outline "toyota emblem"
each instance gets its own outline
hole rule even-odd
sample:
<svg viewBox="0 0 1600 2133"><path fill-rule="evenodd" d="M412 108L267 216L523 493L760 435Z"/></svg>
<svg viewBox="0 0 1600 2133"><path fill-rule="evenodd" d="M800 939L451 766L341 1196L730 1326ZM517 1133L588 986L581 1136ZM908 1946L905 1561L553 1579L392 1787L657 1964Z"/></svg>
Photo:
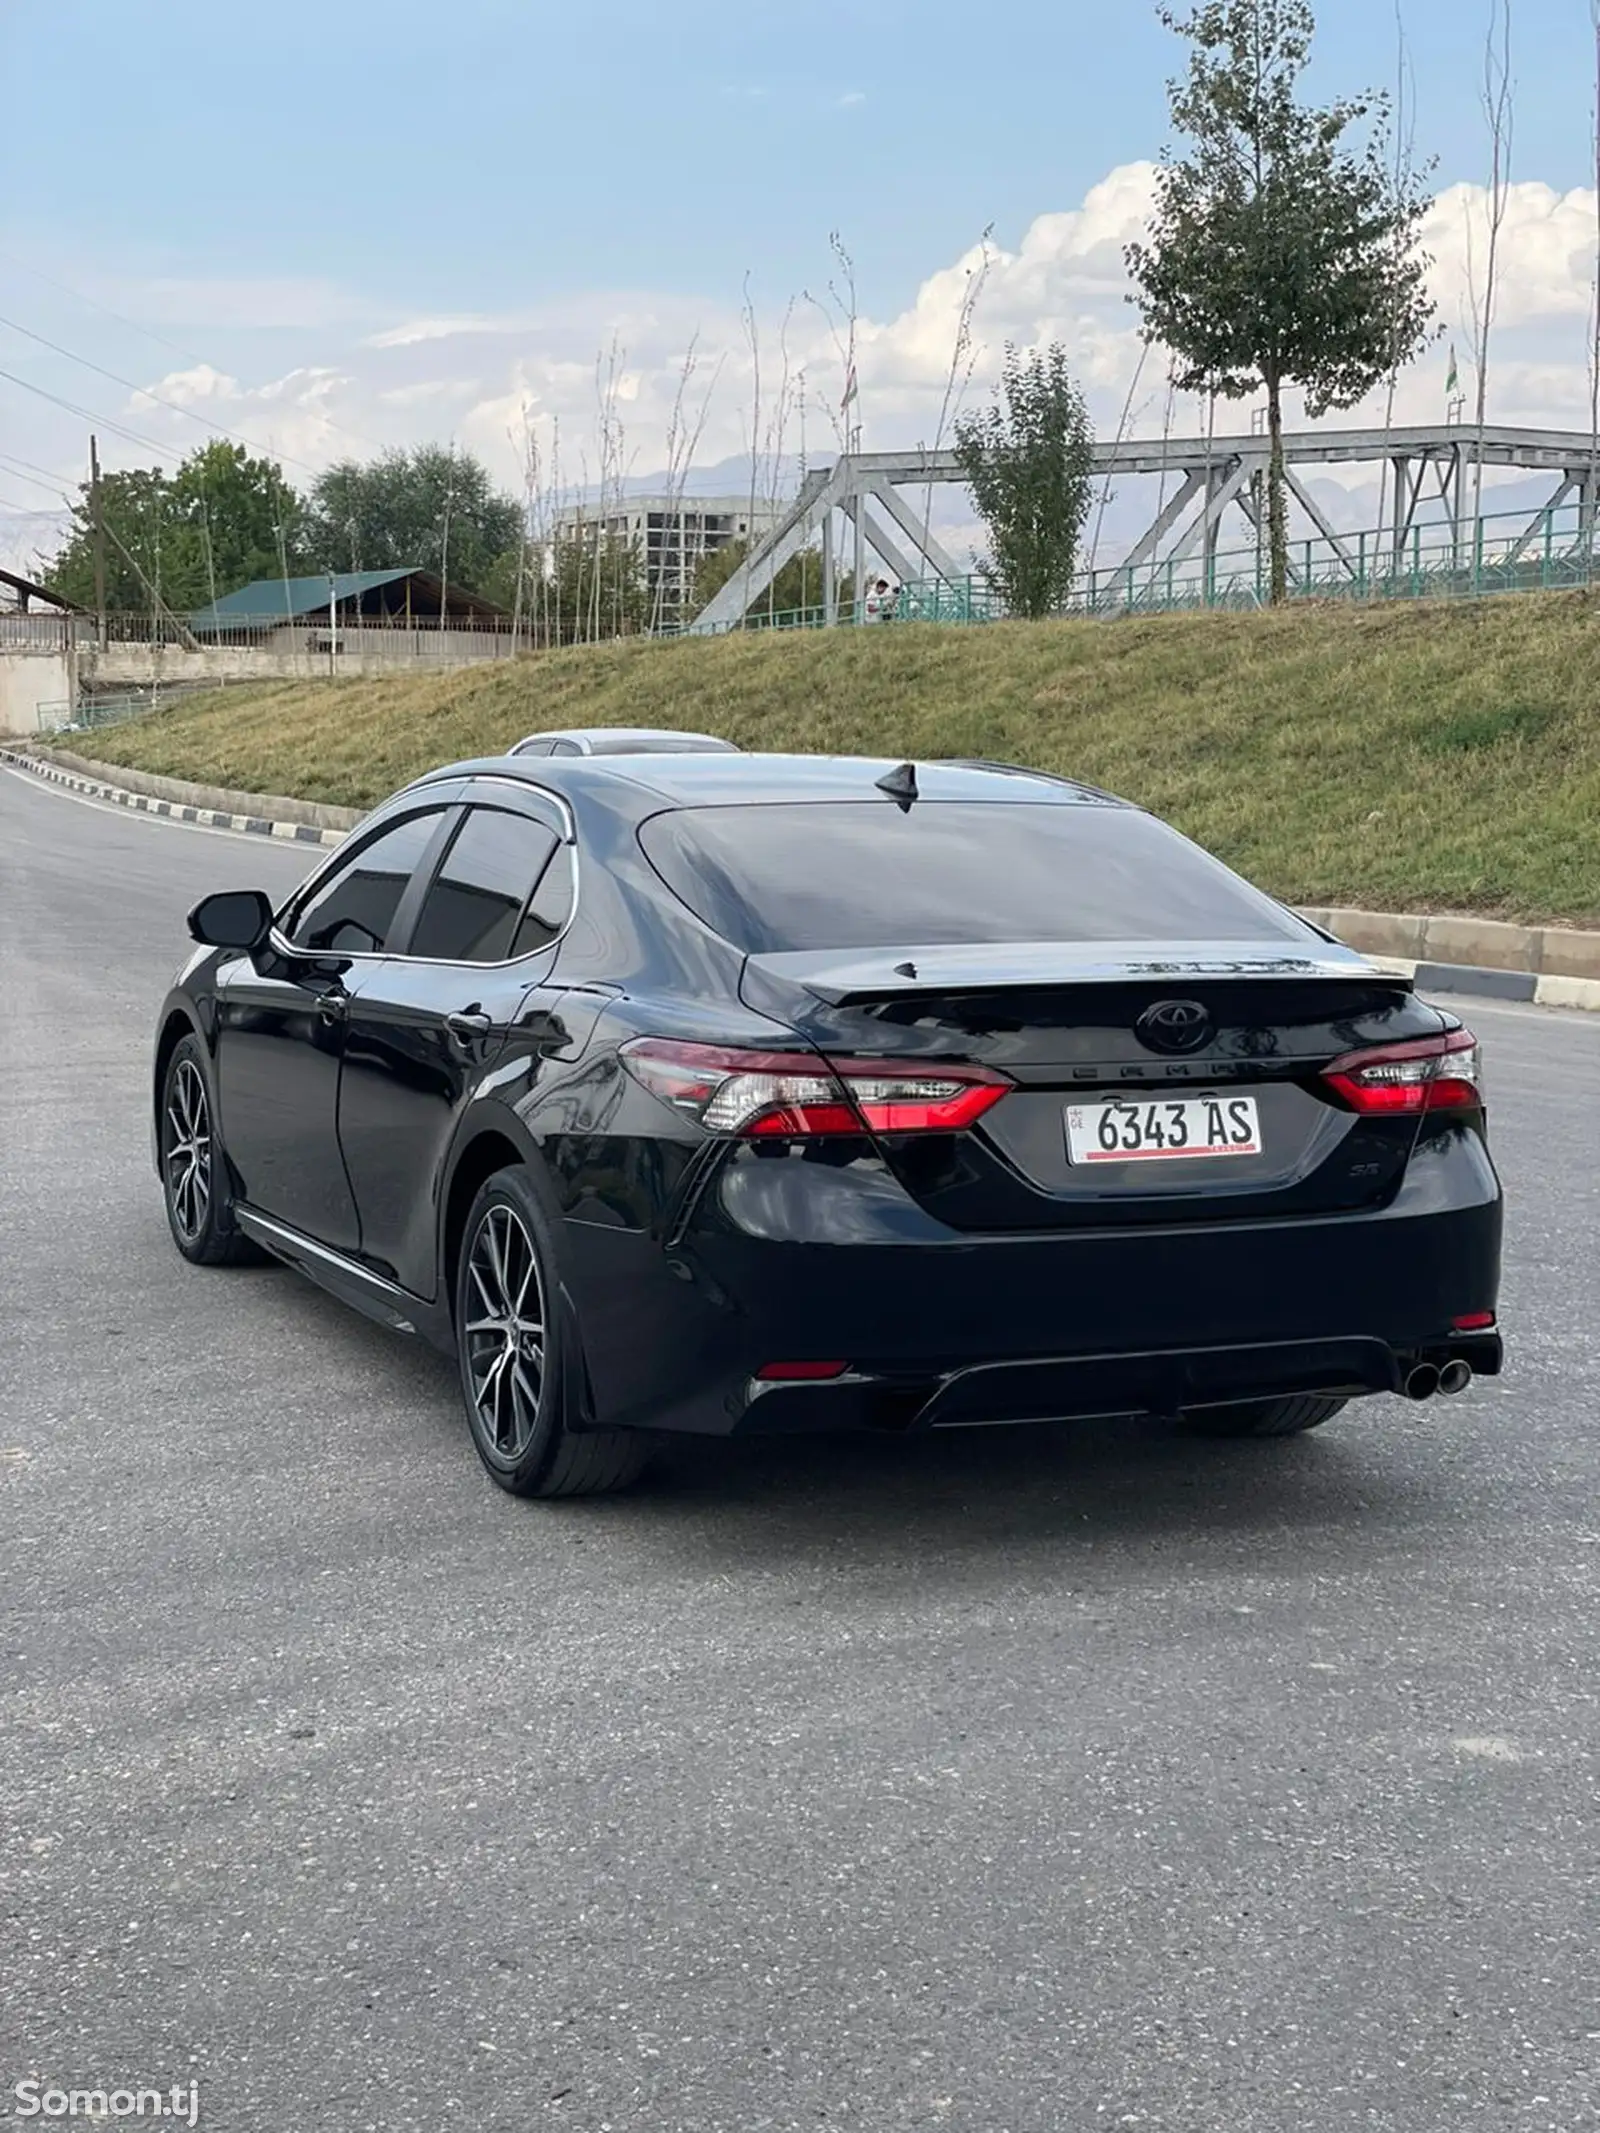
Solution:
<svg viewBox="0 0 1600 2133"><path fill-rule="evenodd" d="M1147 1048L1170 1054L1187 1054L1197 1051L1207 1044L1213 1032L1211 1012L1200 1002L1189 1000L1167 1000L1153 1004L1138 1018L1134 1033Z"/></svg>

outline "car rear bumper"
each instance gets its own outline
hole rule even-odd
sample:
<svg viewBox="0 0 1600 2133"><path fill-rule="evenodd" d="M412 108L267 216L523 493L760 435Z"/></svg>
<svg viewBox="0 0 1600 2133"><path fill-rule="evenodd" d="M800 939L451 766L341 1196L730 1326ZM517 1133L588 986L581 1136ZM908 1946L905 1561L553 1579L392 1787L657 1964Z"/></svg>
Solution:
<svg viewBox="0 0 1600 2133"><path fill-rule="evenodd" d="M1503 1359L1500 1336L1489 1332L1395 1351L1380 1340L1358 1337L1189 1349L1003 1360L970 1365L934 1379L860 1370L824 1383L776 1383L757 1380L748 1383L735 1434L786 1434L854 1429L914 1433L935 1429L1136 1414L1175 1415L1193 1409L1310 1394L1356 1397L1379 1392L1401 1392L1417 1364L1465 1360L1475 1375L1499 1375Z"/></svg>
<svg viewBox="0 0 1600 2133"><path fill-rule="evenodd" d="M737 1193L722 1192L665 1245L635 1233L589 1231L579 1243L575 1290L598 1422L719 1434L859 1427L927 1428L1062 1416L1159 1411L1291 1394L1398 1391L1415 1363L1460 1358L1487 1376L1501 1367L1499 1334L1459 1329L1458 1319L1497 1310L1502 1217L1499 1185L1480 1136L1463 1133L1440 1145L1383 1210L1331 1218L975 1237L944 1230L880 1179L865 1180L854 1226L835 1225L833 1241L797 1242L778 1225L751 1223ZM771 1384L762 1369L794 1362L844 1362L844 1376L823 1383Z"/></svg>

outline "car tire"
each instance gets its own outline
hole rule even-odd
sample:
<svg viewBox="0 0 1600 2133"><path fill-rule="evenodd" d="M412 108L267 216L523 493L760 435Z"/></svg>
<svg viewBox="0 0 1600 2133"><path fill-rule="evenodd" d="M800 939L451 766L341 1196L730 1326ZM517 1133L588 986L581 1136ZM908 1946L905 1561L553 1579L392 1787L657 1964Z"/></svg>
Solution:
<svg viewBox="0 0 1600 2133"><path fill-rule="evenodd" d="M173 1240L180 1254L193 1265L261 1264L266 1256L234 1225L227 1159L216 1126L216 1113L205 1049L193 1034L183 1037L172 1051L163 1076L158 1131L159 1167L167 1217Z"/></svg>
<svg viewBox="0 0 1600 2133"><path fill-rule="evenodd" d="M502 1170L486 1180L471 1205L463 1231L455 1284L455 1319L462 1394L474 1446L494 1482L514 1495L546 1499L613 1492L636 1480L648 1461L650 1442L635 1432L579 1429L583 1372L567 1314L562 1310L555 1227L528 1172L521 1167Z"/></svg>
<svg viewBox="0 0 1600 2133"><path fill-rule="evenodd" d="M1292 1436L1313 1430L1338 1415L1349 1404L1344 1398L1312 1395L1299 1395L1272 1400L1191 1411L1184 1416L1184 1426L1190 1433L1215 1438L1263 1438Z"/></svg>

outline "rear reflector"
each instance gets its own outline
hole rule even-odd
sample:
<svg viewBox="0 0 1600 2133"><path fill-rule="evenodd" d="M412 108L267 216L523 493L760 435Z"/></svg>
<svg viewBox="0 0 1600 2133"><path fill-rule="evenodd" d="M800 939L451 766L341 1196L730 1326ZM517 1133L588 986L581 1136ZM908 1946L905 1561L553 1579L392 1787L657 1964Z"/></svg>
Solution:
<svg viewBox="0 0 1600 2133"><path fill-rule="evenodd" d="M1324 1078L1355 1111L1371 1115L1417 1115L1425 1112L1479 1109L1484 1103L1479 1042L1464 1028L1447 1035L1369 1049L1344 1056L1326 1070Z"/></svg>
<svg viewBox="0 0 1600 2133"><path fill-rule="evenodd" d="M1484 1331L1493 1328L1496 1323L1496 1314L1491 1311L1481 1311L1457 1316L1452 1320L1453 1330L1460 1332Z"/></svg>
<svg viewBox="0 0 1600 2133"><path fill-rule="evenodd" d="M676 1040L641 1038L625 1044L620 1053L631 1075L673 1108L693 1118L709 1132L749 1138L812 1138L865 1133L951 1132L963 1130L1000 1100L1013 1085L1001 1075L973 1065L926 1066L851 1059L822 1059L819 1055L752 1052Z"/></svg>
<svg viewBox="0 0 1600 2133"><path fill-rule="evenodd" d="M756 1372L758 1380L770 1382L800 1382L833 1380L844 1375L850 1366L845 1362L821 1362L792 1361L767 1363Z"/></svg>

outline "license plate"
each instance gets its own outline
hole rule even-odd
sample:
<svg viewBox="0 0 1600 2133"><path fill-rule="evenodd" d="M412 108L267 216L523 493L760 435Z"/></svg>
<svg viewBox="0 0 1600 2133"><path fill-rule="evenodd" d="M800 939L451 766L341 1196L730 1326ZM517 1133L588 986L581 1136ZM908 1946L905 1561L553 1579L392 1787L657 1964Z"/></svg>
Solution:
<svg viewBox="0 0 1600 2133"><path fill-rule="evenodd" d="M1069 1105L1065 1113L1069 1160L1074 1164L1188 1160L1261 1155L1262 1151L1257 1100L1249 1097L1207 1095L1176 1099L1139 1099Z"/></svg>

